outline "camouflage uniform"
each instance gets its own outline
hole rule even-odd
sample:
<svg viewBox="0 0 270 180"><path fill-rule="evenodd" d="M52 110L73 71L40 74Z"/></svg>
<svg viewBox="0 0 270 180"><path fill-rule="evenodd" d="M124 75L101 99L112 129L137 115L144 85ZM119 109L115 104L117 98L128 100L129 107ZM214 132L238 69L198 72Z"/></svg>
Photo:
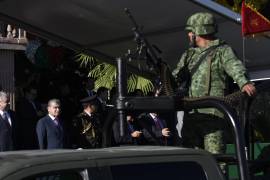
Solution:
<svg viewBox="0 0 270 180"><path fill-rule="evenodd" d="M197 47L193 48L189 48L182 56L178 64L177 63L177 68L173 71L173 75L176 76L180 69L188 62L188 69L191 70L194 65L198 62L200 58L206 51L209 47L219 45L218 47L210 52L201 63L193 75L191 79L191 84L189 90L189 96L192 97L213 96L217 96L221 97L225 95L228 83L227 83L228 74L236 82L241 89L245 84L249 82L246 75L246 71L242 63L236 56L231 47L224 42L218 39L209 42L208 47L204 48ZM211 33L211 34L216 32L216 29L214 19L211 14L207 13L197 13L189 18L186 29L191 31L198 35L205 35ZM212 126L209 126L204 123L202 123L206 129L209 133L204 134L204 148L210 152L215 153L223 153L225 149L224 150L223 133L222 128L214 128L217 130L214 131ZM219 119L223 117L222 113L216 109L213 108L197 109L196 112L204 114L210 114L215 116L218 118L210 118L214 120L209 123L217 124L217 122L213 119ZM188 27L193 24L196 27ZM208 127L212 127L212 129L207 129ZM218 127L222 127L219 124ZM207 24L207 26L203 25Z"/></svg>
<svg viewBox="0 0 270 180"><path fill-rule="evenodd" d="M73 125L74 137L73 147L78 148L97 148L101 147L101 142L102 134L101 125L99 119L97 115L93 114L90 117L87 113L83 112L78 115L77 115L73 121Z"/></svg>

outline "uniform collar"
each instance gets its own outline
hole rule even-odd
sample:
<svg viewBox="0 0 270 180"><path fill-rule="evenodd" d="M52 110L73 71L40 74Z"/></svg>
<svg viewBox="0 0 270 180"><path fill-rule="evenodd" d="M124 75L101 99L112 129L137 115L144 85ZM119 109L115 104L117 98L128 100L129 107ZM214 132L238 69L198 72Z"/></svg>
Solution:
<svg viewBox="0 0 270 180"><path fill-rule="evenodd" d="M225 41L218 39L214 39L216 40L209 41L209 43L207 47L201 48L195 48L200 52L202 52L213 46L220 45L225 43Z"/></svg>
<svg viewBox="0 0 270 180"><path fill-rule="evenodd" d="M219 39L214 39L216 40L213 40L209 42L209 46L207 48L211 47L212 46L220 45L226 43L224 41Z"/></svg>

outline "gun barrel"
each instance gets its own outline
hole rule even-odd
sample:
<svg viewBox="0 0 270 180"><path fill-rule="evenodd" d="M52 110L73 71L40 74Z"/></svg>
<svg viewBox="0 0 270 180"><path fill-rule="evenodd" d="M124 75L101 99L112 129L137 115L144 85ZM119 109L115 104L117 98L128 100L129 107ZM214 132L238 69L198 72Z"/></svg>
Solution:
<svg viewBox="0 0 270 180"><path fill-rule="evenodd" d="M130 19L134 25L136 27L133 29L137 30L138 30L138 26L139 27L131 13L129 9L127 8L124 9L124 10L127 15ZM133 30L133 31L134 31L135 30Z"/></svg>

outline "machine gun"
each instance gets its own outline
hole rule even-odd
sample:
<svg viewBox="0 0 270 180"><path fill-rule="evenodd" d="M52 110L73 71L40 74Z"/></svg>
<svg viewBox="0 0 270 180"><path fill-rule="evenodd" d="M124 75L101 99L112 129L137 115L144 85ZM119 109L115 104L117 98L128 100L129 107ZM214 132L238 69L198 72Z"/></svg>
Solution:
<svg viewBox="0 0 270 180"><path fill-rule="evenodd" d="M129 18L133 24L135 26L131 29L134 33L134 39L137 43L138 45L137 52L140 57L144 51L145 54L143 55L147 56L148 65L150 66L150 70L157 69L158 69L161 63L161 58L158 57L156 53L157 47L150 44L143 34L141 30L143 26L139 26L132 15L129 9L127 8L124 9L126 14ZM155 47L156 49L153 48Z"/></svg>
<svg viewBox="0 0 270 180"><path fill-rule="evenodd" d="M140 57L144 56L143 59L145 59L147 64L150 71L155 71L155 72L158 76L156 81L157 83L158 88L163 95L173 95L174 93L174 88L176 85L174 78L172 76L168 66L157 54L157 52L162 53L156 45L151 45L144 35L142 31L142 26L139 26L132 15L129 9L125 7L125 12L131 21L134 26L132 29L134 33L135 40L138 45L135 56L130 53L129 53L127 57L128 59L136 57Z"/></svg>

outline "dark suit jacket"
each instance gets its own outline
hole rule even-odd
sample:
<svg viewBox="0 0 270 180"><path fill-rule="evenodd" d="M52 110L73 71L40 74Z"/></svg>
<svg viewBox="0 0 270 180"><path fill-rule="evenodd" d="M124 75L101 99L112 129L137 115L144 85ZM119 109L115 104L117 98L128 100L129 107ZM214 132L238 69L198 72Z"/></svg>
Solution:
<svg viewBox="0 0 270 180"><path fill-rule="evenodd" d="M130 124L132 126L134 131L140 131L141 129L137 123L135 122L126 122L125 124L126 126L124 127L125 135L121 137L120 134L120 124L118 120L115 120L113 124L113 134L115 145L143 145L145 143L143 135L140 136L142 137L137 138L133 138L131 135L132 131L129 127Z"/></svg>
<svg viewBox="0 0 270 180"><path fill-rule="evenodd" d="M37 139L35 130L37 122L40 117L38 117L37 111L42 109L38 103L34 102L36 109L34 107L31 103L31 102L26 99L23 99L17 104L16 109L16 113L19 120L18 123L19 135L20 133L19 139L20 145L20 149L37 149L38 147Z"/></svg>
<svg viewBox="0 0 270 180"><path fill-rule="evenodd" d="M8 151L13 150L13 138L12 127L14 125L13 123L12 116L9 112L9 114L11 118L11 121L12 125L11 127L9 123L10 122L8 122L2 118L1 114L0 116L0 151Z"/></svg>
<svg viewBox="0 0 270 180"><path fill-rule="evenodd" d="M162 134L162 129L157 128L156 124L155 124L154 120L150 115L149 113L145 114L141 114L138 119L138 121L142 128L143 128L142 131L147 144L150 145L167 145L167 142L168 138L163 137ZM167 126L165 120L164 120L161 118L159 118L162 124L163 124L163 128L166 128Z"/></svg>
<svg viewBox="0 0 270 180"><path fill-rule="evenodd" d="M36 130L38 138L39 145L40 149L55 149L64 148L64 130L61 120L57 126L50 117L51 116L47 115L39 120L37 124Z"/></svg>

